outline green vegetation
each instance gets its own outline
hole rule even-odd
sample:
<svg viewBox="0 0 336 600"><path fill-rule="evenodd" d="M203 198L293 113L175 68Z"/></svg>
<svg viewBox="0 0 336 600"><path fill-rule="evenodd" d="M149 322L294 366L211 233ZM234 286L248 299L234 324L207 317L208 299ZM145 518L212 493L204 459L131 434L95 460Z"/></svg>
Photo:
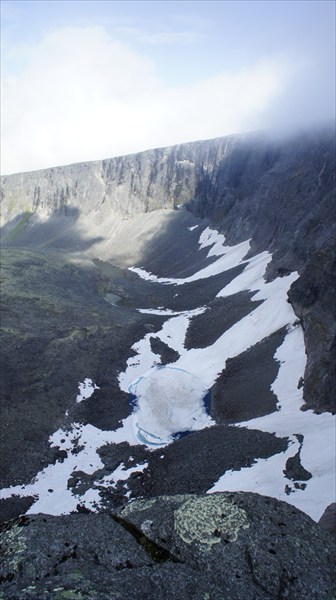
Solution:
<svg viewBox="0 0 336 600"><path fill-rule="evenodd" d="M22 217L19 222L18 222L14 228L7 237L6 240L7 241L14 239L23 229L27 223L29 218L31 214L29 211L25 211Z"/></svg>

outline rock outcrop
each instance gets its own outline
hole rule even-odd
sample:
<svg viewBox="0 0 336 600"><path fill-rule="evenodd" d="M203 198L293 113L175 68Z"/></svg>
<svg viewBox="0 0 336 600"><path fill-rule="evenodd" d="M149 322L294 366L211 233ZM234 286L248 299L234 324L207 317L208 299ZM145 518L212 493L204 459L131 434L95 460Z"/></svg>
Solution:
<svg viewBox="0 0 336 600"><path fill-rule="evenodd" d="M225 493L199 496L191 495L164 496L130 503L120 510L107 514L80 514L57 517L42 515L23 517L9 522L2 527L1 589L0 596L4 600L46 600L127 598L142 599L183 599L216 600L223 597L227 600L284 598L330 600L335 592L334 571L336 548L333 538L304 514L285 503L255 494Z"/></svg>

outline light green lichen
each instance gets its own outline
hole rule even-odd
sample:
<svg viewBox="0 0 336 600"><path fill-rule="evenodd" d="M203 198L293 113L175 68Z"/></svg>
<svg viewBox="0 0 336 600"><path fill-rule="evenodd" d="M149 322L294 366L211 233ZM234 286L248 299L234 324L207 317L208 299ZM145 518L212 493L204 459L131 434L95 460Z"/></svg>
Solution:
<svg viewBox="0 0 336 600"><path fill-rule="evenodd" d="M29 585L28 587L23 589L23 592L29 592L27 593L34 592L36 590L36 586L34 585Z"/></svg>
<svg viewBox="0 0 336 600"><path fill-rule="evenodd" d="M64 590L59 593L57 597L57 600L83 600L83 596L80 591L70 590Z"/></svg>
<svg viewBox="0 0 336 600"><path fill-rule="evenodd" d="M18 571L18 567L22 560L27 547L25 538L22 534L22 527L14 526L3 535L5 549L7 545L6 557L8 561L8 566L10 570Z"/></svg>
<svg viewBox="0 0 336 600"><path fill-rule="evenodd" d="M166 503L175 504L184 501L186 496L181 494L172 496L164 495L157 497L159 498L145 499L135 500L128 504L122 509L121 516L124 517L134 512L147 510L155 505L159 501L168 502Z"/></svg>
<svg viewBox="0 0 336 600"><path fill-rule="evenodd" d="M174 526L177 533L183 540L187 544L194 542L202 545L203 549L210 550L213 545L218 543L222 540L232 542L237 540L239 530L243 528L249 528L249 523L245 511L226 499L219 495L210 495L206 497L193 497L185 501L182 506L175 511L174 516Z"/></svg>
<svg viewBox="0 0 336 600"><path fill-rule="evenodd" d="M168 503L175 504L180 502L184 502L187 496L188 495L181 494L177 494L175 495L170 496L168 495L164 495L160 497L163 500Z"/></svg>
<svg viewBox="0 0 336 600"><path fill-rule="evenodd" d="M142 511L152 507L156 502L156 499L151 499L147 500L139 500L132 502L131 503L127 505L122 509L121 516L124 517L134 512L135 511Z"/></svg>

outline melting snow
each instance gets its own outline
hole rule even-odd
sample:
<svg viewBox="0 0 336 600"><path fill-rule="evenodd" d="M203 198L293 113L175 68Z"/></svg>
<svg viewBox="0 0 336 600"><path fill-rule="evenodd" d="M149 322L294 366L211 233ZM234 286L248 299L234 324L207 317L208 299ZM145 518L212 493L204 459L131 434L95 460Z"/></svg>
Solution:
<svg viewBox="0 0 336 600"><path fill-rule="evenodd" d="M257 460L252 467L225 473L209 492L229 490L253 491L283 499L295 505L317 520L323 512L326 506L335 500L335 418L328 413L317 415L310 411L299 410L303 403L302 391L298 390L299 379L303 376L306 360L302 327L295 325L297 318L288 300L287 294L291 284L299 277L296 272L268 283L264 279L265 270L272 257L270 253L263 252L247 260L242 261L249 248L249 241L230 248L224 246L224 237L208 228L200 235L200 246L204 248L213 245L207 256L215 255L221 257L214 263L187 279L175 279L159 278L142 270L137 270L140 277L164 283L174 283L180 285L188 281L202 278L241 264L246 264L244 271L234 279L218 293L218 297L230 296L245 290L256 291L252 300L263 300L262 304L234 325L207 348L180 351L181 356L173 365L203 379L205 384L210 388L224 367L227 359L236 356L283 327L287 327L287 335L274 356L281 364L279 373L271 388L278 397L278 411L264 417L245 422L241 426L275 433L280 436L289 436L290 443L286 451L269 458ZM300 456L303 467L314 475L307 481L296 484L284 476L287 460L298 452L300 446L296 434L304 435ZM141 372L141 362L146 358L139 353L138 372ZM129 375L131 364L126 371Z"/></svg>
<svg viewBox="0 0 336 600"><path fill-rule="evenodd" d="M115 487L118 481L125 481L129 478L131 474L138 472L142 472L148 467L148 463L144 462L133 467L126 469L124 463L121 463L111 474L106 476L99 481L99 485L107 487Z"/></svg>
<svg viewBox="0 0 336 600"><path fill-rule="evenodd" d="M121 427L115 431L103 431L89 424L85 425L74 423L71 431L57 430L49 439L51 447L57 447L67 452L67 456L63 461L59 461L42 470L30 484L15 486L1 490L1 498L5 499L17 494L22 497L35 496L37 500L26 513L30 514L43 513L57 515L70 513L76 509L78 503L94 510L96 505L100 503L99 490L89 490L83 495L73 493L68 486L68 482L74 471L82 471L87 474L93 474L104 466L96 450L108 443L118 443L126 441L131 445L135 445L139 443L135 435L133 420L131 416L123 421Z"/></svg>
<svg viewBox="0 0 336 600"><path fill-rule="evenodd" d="M207 307L201 307L196 309L188 311L174 311L170 309L158 308L160 309L137 309L140 313L147 314L163 315L174 316L183 315L189 318L195 316L204 312L207 310Z"/></svg>
<svg viewBox="0 0 336 600"><path fill-rule="evenodd" d="M156 367L139 379L129 387L129 392L136 396L137 404L134 414L135 424L139 441L148 445L163 446L173 441L173 435L180 432L193 431L215 424L206 412L203 400L208 391L206 384L198 377L180 369L172 367Z"/></svg>

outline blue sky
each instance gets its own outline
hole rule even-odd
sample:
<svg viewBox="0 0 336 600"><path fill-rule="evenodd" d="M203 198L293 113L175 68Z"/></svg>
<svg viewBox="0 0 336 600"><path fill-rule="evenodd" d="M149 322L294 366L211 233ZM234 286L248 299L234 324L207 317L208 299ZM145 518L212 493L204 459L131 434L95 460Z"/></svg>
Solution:
<svg viewBox="0 0 336 600"><path fill-rule="evenodd" d="M217 2L147 1L26 1L4 0L1 5L2 17L2 154L1 165L3 173L31 170L79 161L92 160L144 150L150 148L256 129L272 129L279 133L291 132L297 127L310 126L325 122L333 117L335 98L335 1L221 1Z"/></svg>

